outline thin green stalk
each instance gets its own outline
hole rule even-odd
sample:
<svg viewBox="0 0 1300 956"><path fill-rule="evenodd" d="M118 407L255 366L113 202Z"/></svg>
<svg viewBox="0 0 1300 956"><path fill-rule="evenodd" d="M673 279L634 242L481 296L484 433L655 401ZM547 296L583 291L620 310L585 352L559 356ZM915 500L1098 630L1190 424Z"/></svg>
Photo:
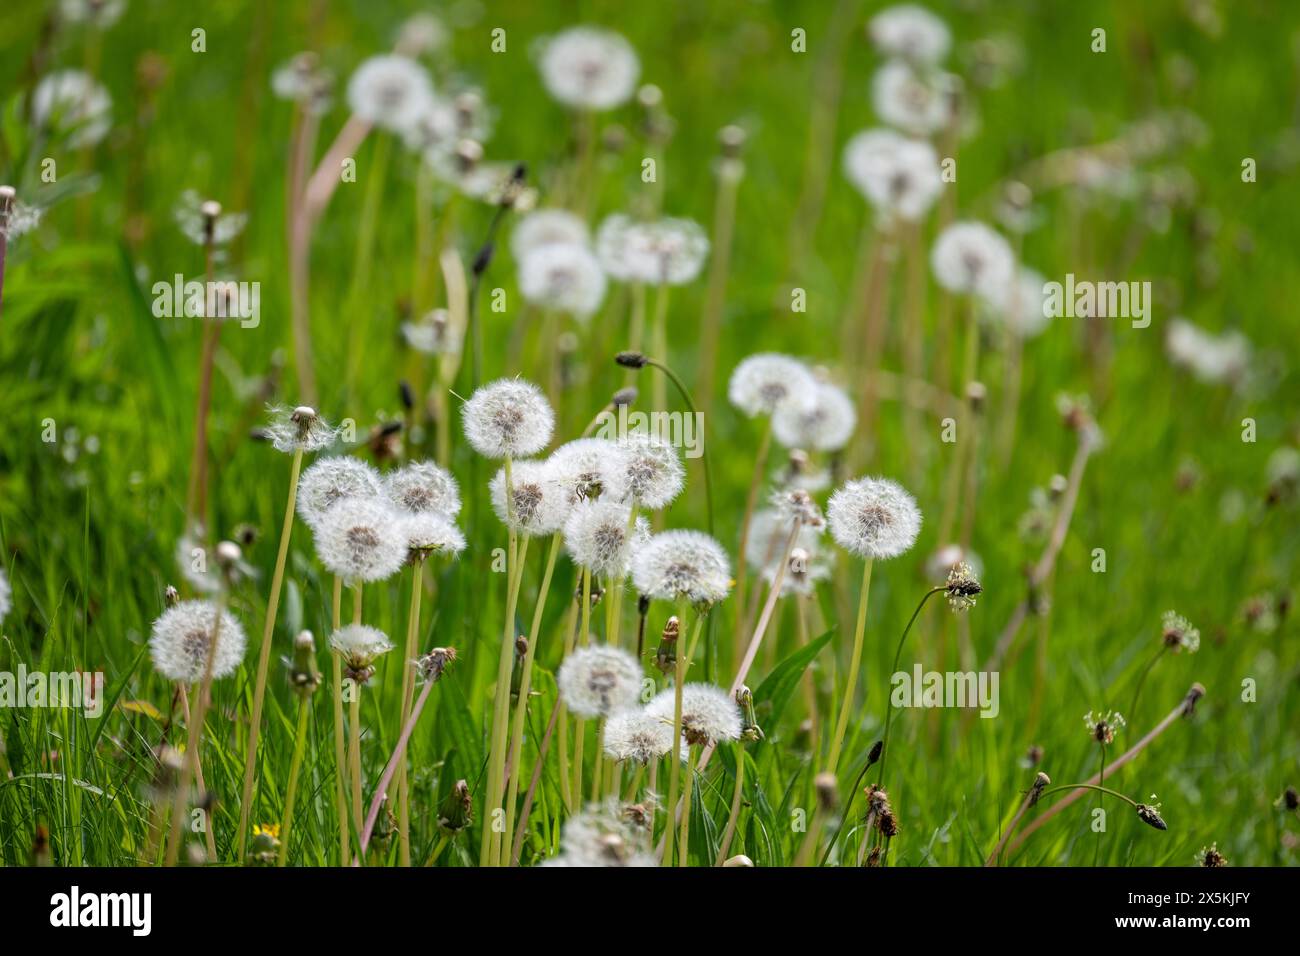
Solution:
<svg viewBox="0 0 1300 956"><path fill-rule="evenodd" d="M303 694L300 699L295 739L286 791L284 807L280 830L280 846L277 862L277 867L284 867L288 856L294 809L307 735L310 700L309 695Z"/></svg>
<svg viewBox="0 0 1300 956"><path fill-rule="evenodd" d="M340 849L340 866L350 866L350 843L346 809L345 760L342 671L340 656L336 653L331 653L333 677L333 690L335 770L336 812L339 827ZM334 579L332 605L332 622L333 632L339 631L341 624L342 580L337 574Z"/></svg>
<svg viewBox="0 0 1300 956"><path fill-rule="evenodd" d="M835 774L853 703L861 660L873 563L873 558L867 558L864 563L864 570L862 579L852 652L846 687L827 765L829 772Z"/></svg>
<svg viewBox="0 0 1300 956"><path fill-rule="evenodd" d="M715 862L715 866L721 866L726 860L738 823L739 812L743 801L743 787L746 756L743 743L737 742L734 747L735 751L736 768L734 789L728 818Z"/></svg>
<svg viewBox="0 0 1300 956"><path fill-rule="evenodd" d="M694 788L695 769L698 756L698 748L691 746L688 750L688 755L684 777L684 788L680 821L680 830L678 842L678 867L685 867L689 865L689 829L690 813Z"/></svg>
<svg viewBox="0 0 1300 956"><path fill-rule="evenodd" d="M416 558L413 569L412 588L408 618L403 669L402 703L399 727L405 727L414 701L414 663L419 656L418 638L424 566L424 558ZM410 834L409 780L407 774L407 762L404 757L397 769L399 832L399 864L404 867L411 866Z"/></svg>
<svg viewBox="0 0 1300 956"><path fill-rule="evenodd" d="M932 589L925 594L918 604L907 624L898 643L889 677L898 672L899 661L903 647L912 627L923 607L933 595L946 590L943 585ZM886 722L882 738L882 751L877 779L877 786L881 784L889 754L889 738L893 712L892 695L886 694L887 710Z"/></svg>
<svg viewBox="0 0 1300 956"><path fill-rule="evenodd" d="M665 827L664 850L660 865L672 867L676 822L672 814L677 805L681 773L678 744L681 738L682 720L682 690L685 678L685 655L681 652L680 641L675 663L674 706L673 733L672 737L673 745L669 752L670 774L667 807L670 811ZM685 618L685 608L683 608L681 617Z"/></svg>
<svg viewBox="0 0 1300 956"><path fill-rule="evenodd" d="M1136 682L1134 692L1129 709L1127 713L1130 721L1135 720L1137 716L1137 704L1146 679L1155 665L1169 648L1169 645L1162 644L1157 653L1150 658L1140 673Z"/></svg>

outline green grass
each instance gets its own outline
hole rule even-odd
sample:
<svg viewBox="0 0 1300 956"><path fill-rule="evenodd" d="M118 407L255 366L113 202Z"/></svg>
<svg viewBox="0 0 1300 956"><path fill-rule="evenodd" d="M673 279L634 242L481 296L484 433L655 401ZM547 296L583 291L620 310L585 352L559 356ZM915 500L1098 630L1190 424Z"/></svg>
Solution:
<svg viewBox="0 0 1300 956"><path fill-rule="evenodd" d="M1300 439L1296 375L1295 159L1295 14L1288 3L1225 3L1220 37L1197 28L1177 2L929 4L951 22L958 45L949 67L967 73L969 43L994 34L1013 38L1025 62L1001 87L969 90L980 127L959 149L958 214L989 219L1001 184L1046 151L1106 140L1156 110L1189 109L1207 124L1207 142L1152 159L1143 169L1185 170L1195 194L1122 265L1142 204L1106 198L1084 207L1065 189L1036 196L1043 223L1025 237L1024 260L1054 280L1068 272L1157 282L1152 327L1107 326L1108 372L1089 359L1082 321L1061 320L1027 344L1017 443L1008 462L984 458L973 535L986 589L968 618L976 659L984 661L1024 590L1023 570L1042 550L1017 531L1032 489L1068 469L1075 442L1054 409L1058 392L1089 393L1107 442L1090 463L1053 581L1050 617L1033 620L1000 675L1001 715L985 721L951 710L895 713L887 785L902 828L888 855L891 865L980 865L1034 776L1019 759L1034 744L1055 784L1086 780L1098 762L1081 716L1112 706L1129 718L1112 758L1175 706L1195 680L1207 689L1194 717L1174 727L1107 784L1141 800L1156 792L1170 830L1158 833L1114 807L1103 838L1089 831L1091 794L1048 824L1012 859L1023 864L1184 865L1213 841L1233 864L1294 864L1298 823L1273 804L1298 776L1295 620L1265 634L1244 623L1243 602L1293 586L1299 540L1294 502L1264 503L1268 456ZM0 544L15 604L2 626L0 670L103 671L111 712L97 721L69 709L0 709L0 860L29 863L38 826L48 829L50 858L58 865L134 865L148 836L148 782L163 723L128 702L170 711L171 687L151 669L144 644L177 568L197 386L199 325L150 314L152 281L202 272L202 251L181 239L169 210L187 187L250 215L230 258L237 278L260 281L262 322L258 328L223 333L211 422L213 529L223 537L245 522L261 532L245 555L261 573L230 598L251 639L242 670L217 686L202 753L222 863L232 861L252 680L288 476L288 458L244 437L269 373L277 400L295 404L284 215L289 106L269 95L269 71L303 48L317 49L340 77L383 48L413 4L280 5L230 2L200 13L139 0L104 38L98 74L114 96L114 132L92 152L39 141L21 119L34 70L85 62L85 34L41 35L46 4L17 0L0 27L0 179L52 205L41 228L10 247L0 322ZM437 80L460 74L481 85L498 118L488 157L526 161L544 202L573 149L572 121L540 86L529 48L535 37L583 20L609 24L630 38L677 125L660 167L665 211L711 224L717 129L735 121L750 131L709 437L718 538L734 551L760 428L725 404L725 375L751 351L787 351L823 365L856 394L869 370L839 366L840 326L866 207L840 173L839 150L850 133L873 124L869 80L879 59L864 38L865 3L852 16L824 212L798 274L788 275L788 234L803 183L815 70L830 44L831 3L731 1L706 4L582 3L580 18L559 4L489 2L430 65ZM368 283L353 290L358 224L378 138L358 150L359 183L338 189L312 245L312 321L323 414L369 426L399 415L398 381L431 379L396 334L399 311L412 286L414 238L414 159L392 143ZM455 645L461 657L434 691L412 743L413 858L421 863L438 840L437 807L460 777L480 797L505 587L491 560L506 538L487 506L488 463L476 460L456 429L452 466L469 500L462 523L470 544L459 562L429 566L421 646ZM924 590L954 446L940 443L937 419L908 431L896 402L883 404L872 471L904 482L928 518L914 550L875 569L863 672L839 779L841 804L884 722L888 671L898 636ZM762 866L790 864L803 838L791 821L814 806L810 780L821 768L801 740L794 616L783 609L751 679L766 741L749 745L746 802L734 848ZM301 627L327 636L331 585L300 522L294 529L259 753L258 821L277 822L293 743L296 706L278 662ZM1164 357L1164 326L1176 314L1212 329L1238 328L1254 342L1266 387L1240 394L1178 374ZM290 862L318 866L337 862L331 711L325 690L316 695ZM575 436L624 378L611 357L622 344L624 295L614 287L573 356L573 384L555 396L562 441ZM507 290L506 312L485 310L484 378L518 374L543 382L550 349L522 310L505 241L484 283ZM816 659L823 715L837 704L849 653L858 563L840 555L841 573L818 596L833 633ZM365 698L365 780L375 783L398 735L399 654L389 654ZM524 767L549 716L572 566L562 558L544 623ZM601 116L629 131L628 149L601 159L593 206L600 216L641 201L637 109ZM699 782L691 862L711 865L731 797L734 756L725 749ZM922 613L901 668L957 669L956 619L937 599ZM688 383L696 382L703 279L672 294L669 361ZM1171 607L1189 616L1205 637L1197 655L1167 656L1150 673L1137 713L1127 713L1135 675L1158 644L1160 614ZM410 587L408 574L366 589L366 621L401 639ZM561 820L552 758L533 814L529 862L555 843ZM449 237L469 263L493 210L461 201ZM690 461L688 492L667 512L668 527L704 527L702 473ZM730 682L731 601L716 613L716 681ZM454 840L438 865L476 864L481 805L471 832ZM990 346L981 364L996 428L1004 360ZM526 630L545 555L533 545L518 614ZM367 322L355 390L344 387L353 323ZM1042 707L1033 707L1038 627L1049 631ZM927 279L927 354L961 346L933 336L938 291ZM885 368L898 370L902 315L894 295ZM1167 69L1175 54L1195 65L1195 84L1179 91ZM788 283L807 289L807 313L778 309ZM150 98L137 90L144 63L165 77ZM338 104L324 120L319 153L346 118ZM1180 492L1176 473L1190 459L1202 477ZM1108 29L1108 53L1089 52L1090 30ZM489 52L489 30L507 28L507 52ZM43 157L57 160L58 183L39 183ZM793 28L807 29L809 53L790 52ZM1259 160L1258 183L1240 181L1245 156ZM206 53L190 53L190 30L206 29ZM428 426L407 452L432 454ZM1106 573L1092 573L1093 549L1106 549ZM522 362L509 365L510 342L523 335ZM1242 442L1242 419L1256 420L1257 441Z"/></svg>

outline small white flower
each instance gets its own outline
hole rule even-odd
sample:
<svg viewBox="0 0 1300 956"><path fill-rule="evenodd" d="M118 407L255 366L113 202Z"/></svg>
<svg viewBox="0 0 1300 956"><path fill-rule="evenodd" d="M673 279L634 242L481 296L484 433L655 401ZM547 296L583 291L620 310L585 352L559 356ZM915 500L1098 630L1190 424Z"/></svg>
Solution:
<svg viewBox="0 0 1300 956"><path fill-rule="evenodd" d="M673 749L671 717L669 723L642 708L626 710L610 715L604 725L603 748L606 755L616 761L633 761L643 766L661 758ZM679 755L682 760L688 759L688 745L679 737Z"/></svg>
<svg viewBox="0 0 1300 956"><path fill-rule="evenodd" d="M528 253L539 247L554 244L587 246L591 238L585 219L566 210L556 208L535 210L522 217L515 226L511 240L511 250L516 261L522 262Z"/></svg>
<svg viewBox="0 0 1300 956"><path fill-rule="evenodd" d="M724 690L711 684L701 683L687 683L682 688L682 735L689 745L702 746L740 739L742 730L742 716L736 701ZM669 688L660 692L646 706L647 712L672 725L675 712L675 689Z"/></svg>
<svg viewBox="0 0 1300 956"><path fill-rule="evenodd" d="M1014 276L1014 254L1004 238L988 226L975 221L959 221L948 226L937 238L931 252L931 266L938 283L951 292L958 294L975 294L993 302L1007 288Z"/></svg>
<svg viewBox="0 0 1300 956"><path fill-rule="evenodd" d="M103 140L111 126L112 101L108 91L84 71L70 69L50 73L43 78L33 91L30 106L32 121L37 128L46 129L51 128L67 136L67 145L73 149L93 146Z"/></svg>
<svg viewBox="0 0 1300 956"><path fill-rule="evenodd" d="M339 655L348 672L348 676L362 683L369 679L372 673L372 665L377 658L393 649L393 645L384 633L376 628L360 624L351 624L334 631L329 640L331 650Z"/></svg>
<svg viewBox="0 0 1300 956"><path fill-rule="evenodd" d="M450 517L442 513L431 511L425 511L420 513L404 514L400 519L400 525L409 552L421 557L436 553L454 557L464 550L466 543L463 535Z"/></svg>
<svg viewBox="0 0 1300 956"><path fill-rule="evenodd" d="M604 111L618 107L632 97L640 71L640 65L636 53L626 39L618 33L593 27L580 26L566 30L544 42L540 50L539 67L545 86L552 97L566 105L589 110Z"/></svg>
<svg viewBox="0 0 1300 956"><path fill-rule="evenodd" d="M729 381L728 396L731 404L751 418L761 414L771 414L780 406L788 402L802 407L811 400L816 388L816 380L805 364L789 356L777 353L757 353L744 359L736 366Z"/></svg>
<svg viewBox="0 0 1300 956"><path fill-rule="evenodd" d="M338 456L319 459L304 471L300 479L297 497L297 512L307 525L315 528L328 509L342 500L353 498L378 498L382 493L382 478L373 467L357 459L345 456Z"/></svg>
<svg viewBox="0 0 1300 956"><path fill-rule="evenodd" d="M526 456L539 452L549 443L554 426L554 414L545 396L537 386L521 379L501 379L478 388L462 408L462 416L465 434L472 447L481 455L488 458L498 458Z"/></svg>
<svg viewBox="0 0 1300 956"><path fill-rule="evenodd" d="M688 530L673 530L654 535L634 552L632 563L632 580L638 592L652 599L670 601L686 600L698 607L709 607L725 599L731 589L731 570L727 553L714 538L701 532Z"/></svg>
<svg viewBox="0 0 1300 956"><path fill-rule="evenodd" d="M406 132L424 113L434 96L432 86L426 70L412 59L396 54L385 54L369 58L358 67L349 80L347 94L349 106L353 113L361 119L383 129L399 133Z"/></svg>
<svg viewBox="0 0 1300 956"><path fill-rule="evenodd" d="M561 664L556 677L561 697L570 711L582 717L607 716L635 705L640 694L643 675L640 665L631 654L616 647L602 646L590 646L576 649L568 655Z"/></svg>
<svg viewBox="0 0 1300 956"><path fill-rule="evenodd" d="M872 81L873 104L878 117L884 122L915 136L928 136L948 126L953 120L954 88L957 81L952 75L935 72L922 72L904 60L894 59L879 68Z"/></svg>
<svg viewBox="0 0 1300 956"><path fill-rule="evenodd" d="M555 479L563 488L571 504L598 497L603 500L624 501L627 494L627 466L625 446L605 438L590 437L576 439L558 447L549 457Z"/></svg>
<svg viewBox="0 0 1300 956"><path fill-rule="evenodd" d="M565 548L575 564L589 569L593 575L609 582L621 582L628 573L631 556L635 548L649 539L649 526L644 518L638 518L633 526L629 528L631 510L628 505L602 496L598 499L581 501L574 506L563 527Z"/></svg>
<svg viewBox="0 0 1300 956"><path fill-rule="evenodd" d="M875 559L886 559L900 555L912 547L920 530L922 515L913 497L897 483L886 479L862 478L845 483L830 498L827 510L832 536L841 547L854 554Z"/></svg>
<svg viewBox="0 0 1300 956"><path fill-rule="evenodd" d="M223 610L220 617L220 627L216 627L217 605L209 601L188 600L167 609L153 624L149 644L151 660L158 671L170 681L193 683L203 680L215 630L216 636L212 675L215 680L229 675L238 667L245 653L246 637L242 627L229 611Z"/></svg>
<svg viewBox="0 0 1300 956"><path fill-rule="evenodd" d="M408 556L407 540L397 514L385 498L345 498L333 505L321 516L314 529L318 555L327 570L348 582L383 580L398 572Z"/></svg>
<svg viewBox="0 0 1300 956"><path fill-rule="evenodd" d="M872 18L868 25L868 34L876 49L884 55L904 58L912 62L935 65L946 57L951 45L951 34L945 22L925 8L915 4L900 4L883 9Z"/></svg>
<svg viewBox="0 0 1300 956"><path fill-rule="evenodd" d="M622 478L623 497L638 507L656 510L664 508L680 494L684 485L685 471L676 450L672 445L656 436L645 432L631 432L618 442L622 454L618 463L623 469Z"/></svg>
<svg viewBox="0 0 1300 956"><path fill-rule="evenodd" d="M772 414L772 436L785 447L819 451L838 451L845 447L852 436L857 420L854 404L844 390L831 383L815 382L807 403L786 402L779 405Z"/></svg>
<svg viewBox="0 0 1300 956"><path fill-rule="evenodd" d="M332 427L311 408L307 406L292 408L281 406L269 406L268 411L272 420L262 430L264 436L278 452L291 453L301 450L306 453L314 452L330 446L337 440L338 430Z"/></svg>
<svg viewBox="0 0 1300 956"><path fill-rule="evenodd" d="M872 205L886 222L892 219L914 222L920 220L932 206L942 192L943 184L938 157L933 147L924 141L910 139L888 130L872 129L857 134L846 144L843 160L845 175L855 187Z"/></svg>
<svg viewBox="0 0 1300 956"><path fill-rule="evenodd" d="M573 243L548 243L534 248L523 257L519 271L519 288L525 300L543 309L563 312L585 320L599 308L605 294L606 282L604 274L596 258L585 246Z"/></svg>
<svg viewBox="0 0 1300 956"><path fill-rule="evenodd" d="M492 507L499 520L509 528L519 533L536 537L552 534L561 528L570 511L569 499L556 479L548 461L521 460L512 463L511 485L512 493L509 512L505 490L505 470L500 468L489 484Z"/></svg>
<svg viewBox="0 0 1300 956"><path fill-rule="evenodd" d="M434 512L453 519L461 511L461 500L457 480L446 470L431 461L419 461L410 463L395 471L389 473L384 479L384 487L393 506L401 511L412 513Z"/></svg>

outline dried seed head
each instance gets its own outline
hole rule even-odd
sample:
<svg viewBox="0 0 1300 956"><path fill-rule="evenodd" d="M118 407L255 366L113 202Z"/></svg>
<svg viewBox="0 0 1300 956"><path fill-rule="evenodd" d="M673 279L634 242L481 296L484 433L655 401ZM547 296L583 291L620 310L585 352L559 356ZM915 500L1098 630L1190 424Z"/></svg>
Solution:
<svg viewBox="0 0 1300 956"><path fill-rule="evenodd" d="M1138 804L1136 808L1137 815L1143 822L1156 829L1164 831L1168 829L1166 823L1159 813L1160 803L1153 803L1151 804ZM1153 794L1151 798L1154 802L1156 796Z"/></svg>
<svg viewBox="0 0 1300 956"><path fill-rule="evenodd" d="M307 629L299 633L293 642L293 654L290 663L289 675L290 685L299 696L304 697L310 696L316 689L320 681L320 676L315 664L315 647L313 633Z"/></svg>
<svg viewBox="0 0 1300 956"><path fill-rule="evenodd" d="M1041 771L1037 773L1029 794L1028 805L1032 807L1037 804L1044 790L1051 782L1050 777L1045 773Z"/></svg>
<svg viewBox="0 0 1300 956"><path fill-rule="evenodd" d="M436 647L417 661L417 671L422 682L435 682L442 677L447 667L457 659L457 653L455 647Z"/></svg>
<svg viewBox="0 0 1300 956"><path fill-rule="evenodd" d="M1217 842L1208 847L1203 847L1196 856L1198 865L1205 868L1218 868L1228 866L1228 860L1217 850Z"/></svg>
<svg viewBox="0 0 1300 956"><path fill-rule="evenodd" d="M1184 700L1182 714L1184 717L1191 716L1194 712L1196 703L1205 695L1205 688L1199 683L1194 683L1188 692Z"/></svg>
<svg viewBox="0 0 1300 956"><path fill-rule="evenodd" d="M946 586L948 602L953 611L965 611L976 604L976 598L982 591L982 586L969 565L963 560L950 570Z"/></svg>

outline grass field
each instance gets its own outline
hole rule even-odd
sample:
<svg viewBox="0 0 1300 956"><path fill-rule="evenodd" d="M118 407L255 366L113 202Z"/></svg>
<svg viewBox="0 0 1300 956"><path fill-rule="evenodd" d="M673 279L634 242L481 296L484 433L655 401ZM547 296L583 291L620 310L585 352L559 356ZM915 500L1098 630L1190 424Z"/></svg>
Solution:
<svg viewBox="0 0 1300 956"><path fill-rule="evenodd" d="M466 2L437 5L445 36L430 50L398 35L417 3L174 4L133 0L107 29L60 21L52 4L13 0L0 15L0 178L40 223L10 230L0 306L0 559L13 593L0 622L0 674L100 672L102 710L0 704L0 860L61 866L276 862L279 838L254 837L240 856L240 824L280 826L297 741L302 775L283 862L317 867L342 863L335 733L334 582L304 521L293 522L270 651L250 805L241 803L259 664L293 460L255 437L271 405L311 405L346 434L334 449L391 472L409 460L441 460L461 484L464 552L423 562L417 649L455 648L409 738L409 840L399 835L397 781L373 841L344 813L344 841L371 865L471 866L505 857L484 824L520 818L535 768L541 767L518 849L522 866L556 856L563 826L591 795L629 794L649 823L591 817L644 857L665 839L670 761L644 777L599 761L599 722L566 716L546 735L583 580L562 548L539 620L513 809L493 811L496 705L503 637L529 633L546 572L547 537L524 548L512 626L506 625L512 541L491 507L487 484L502 463L477 455L462 431L462 404L481 384L516 375L544 389L556 420L546 453L578 436L621 386L636 384L635 410L689 410L665 373L617 366L614 355L637 344L630 317L645 294L645 352L680 376L704 422L706 458L685 457L686 490L650 519L655 529L709 529L730 555L735 588L709 612L688 679L729 687L768 593L752 569L741 606L740 538L766 423L727 401L731 371L754 352L795 355L851 397L858 423L845 448L807 452L813 499L865 474L905 486L924 516L916 543L872 570L860 667L851 668L864 560L821 538L834 569L805 596L779 597L747 678L763 739L724 743L702 772L686 764L690 866L742 855L757 866L826 865L1193 865L1211 845L1232 865L1294 865L1300 824L1284 793L1300 784L1295 613L1300 446L1294 223L1300 214L1300 16L1285 2L930 2L954 41L940 67L962 78L960 110L930 137L956 175L920 219L888 234L843 170L842 150L856 131L881 126L871 80L886 60L865 30L879 3L745 0L671 4ZM525 303L511 240L529 205L574 209L595 230L610 213L693 218L712 241L700 275L666 292L613 279L588 319ZM349 129L348 76L397 42L473 120L448 162L481 138L484 163L525 164L527 193L510 209L425 166L399 135L379 128L326 155ZM986 221L1047 281L1150 282L1150 320L1060 317L1021 341L997 313L938 284L929 251L951 221ZM202 599L191 547L249 641L240 667L214 683L199 750L208 817L182 783L197 730L147 649L169 585ZM402 734L412 569L364 586L363 620L393 640L345 724L357 732L364 811ZM637 52L642 91L609 111L566 108L541 81L542 39L581 22L618 30ZM257 283L256 323L158 315L156 284L178 277ZM996 674L997 716L951 707L889 708L892 673ZM37 84L59 69L86 70L112 95L111 120L101 138L34 109ZM272 92L272 73L307 49L336 77L330 104L316 115ZM957 543L983 585L974 607L954 613L939 592L921 611L893 668L899 638L922 597L947 579L935 552ZM230 242L189 241L174 214L186 189L248 219ZM619 580L590 612L590 641L633 647L637 589ZM1030 806L994 855L1040 771L1057 787L1083 782L1141 743L1104 786L1159 812L1168 830L1151 828L1115 794L1063 789ZM469 328L459 351L433 356L410 346L401 326L438 307ZM301 713L285 661L300 630L312 631L322 682ZM669 614L691 628L697 614L656 599L648 608L642 664L656 691L672 685L653 659ZM1200 631L1195 654L1166 649L1161 615L1173 608ZM788 449L773 444L758 488L759 504L785 479ZM887 835L863 790L880 775L898 831ZM1118 710L1127 724L1102 746L1082 718ZM217 572L219 540L240 543L239 574ZM835 725L852 676L842 753L831 767ZM195 475L196 431L205 419L206 478ZM890 720L886 763L862 771ZM744 131L734 156L720 155L719 130ZM182 841L165 839L172 804L184 811ZM462 779L471 797L468 821L451 812ZM211 348L209 411L202 408L205 346ZM744 757L734 837L724 838ZM302 187L325 189L311 216Z"/></svg>

